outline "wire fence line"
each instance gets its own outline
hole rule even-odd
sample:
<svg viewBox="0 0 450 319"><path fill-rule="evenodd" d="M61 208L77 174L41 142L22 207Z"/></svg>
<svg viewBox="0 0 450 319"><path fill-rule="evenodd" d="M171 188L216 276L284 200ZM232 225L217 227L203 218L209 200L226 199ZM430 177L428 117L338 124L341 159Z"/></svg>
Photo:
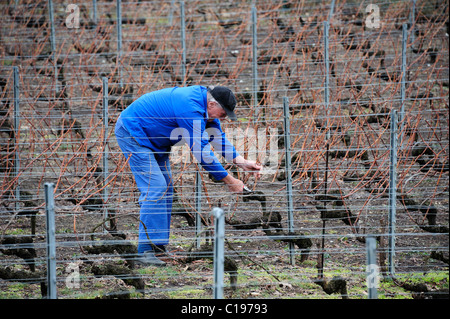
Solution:
<svg viewBox="0 0 450 319"><path fill-rule="evenodd" d="M407 298L436 298L449 293L439 284L448 279L448 179L448 2L439 1L283 1L251 1L214 3L203 1L78 1L72 6L67 2L51 1L18 1L2 4L0 65L1 185L1 245L0 282L6 298L16 283L25 283L18 296L30 298L51 297L60 297L176 298L219 297L373 298L403 295ZM230 173L244 180L254 193L238 196L230 194L203 170L185 146L174 147L171 156L174 191L169 267L162 269L142 269L133 264L139 223L138 192L127 162L119 149L112 129L120 112L140 95L163 87L194 85L226 85L235 91L238 101L238 123L222 123L224 131L242 155L264 164L262 178L256 180L224 162ZM218 231L210 214L217 206L224 211L224 277L217 273L217 257L213 248ZM46 198L54 198L55 232L55 259L49 259ZM426 272L434 274L435 285L415 284L410 280ZM390 280L395 284L381 289L377 277ZM53 194L44 191L47 182L55 188Z"/></svg>

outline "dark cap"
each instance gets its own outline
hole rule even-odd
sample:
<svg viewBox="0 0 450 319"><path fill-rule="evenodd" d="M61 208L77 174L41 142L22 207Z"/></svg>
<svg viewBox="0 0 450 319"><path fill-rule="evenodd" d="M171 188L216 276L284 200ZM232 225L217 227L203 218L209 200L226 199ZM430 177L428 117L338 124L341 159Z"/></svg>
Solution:
<svg viewBox="0 0 450 319"><path fill-rule="evenodd" d="M208 91L211 95L222 107L226 112L228 117L232 120L235 121L237 118L234 112L235 107L237 102L234 94L229 88L222 86L214 86L216 87L210 86L212 87L208 87Z"/></svg>

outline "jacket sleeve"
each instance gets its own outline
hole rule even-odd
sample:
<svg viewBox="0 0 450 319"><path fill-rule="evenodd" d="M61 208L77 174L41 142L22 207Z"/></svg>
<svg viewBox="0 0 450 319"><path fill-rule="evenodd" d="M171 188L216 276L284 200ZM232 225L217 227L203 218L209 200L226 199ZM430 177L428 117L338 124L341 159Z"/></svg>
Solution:
<svg viewBox="0 0 450 319"><path fill-rule="evenodd" d="M191 151L196 159L206 171L208 171L215 179L220 180L227 176L228 172L225 170L212 151L210 146L208 133L205 131L206 125L203 115L199 112L185 112L177 116L177 123L182 130L183 134L182 138L188 145Z"/></svg>
<svg viewBox="0 0 450 319"><path fill-rule="evenodd" d="M239 154L235 148L231 143L226 137L225 133L221 129L220 121L217 119L213 121L206 124L206 131L208 132L210 144L214 147L214 150L220 154L225 158L227 162L230 162L239 155Z"/></svg>

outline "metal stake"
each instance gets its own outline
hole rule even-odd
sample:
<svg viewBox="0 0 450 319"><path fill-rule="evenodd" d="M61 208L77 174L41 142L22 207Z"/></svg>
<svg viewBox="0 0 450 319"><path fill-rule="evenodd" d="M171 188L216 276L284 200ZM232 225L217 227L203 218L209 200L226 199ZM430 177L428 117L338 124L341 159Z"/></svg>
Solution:
<svg viewBox="0 0 450 319"><path fill-rule="evenodd" d="M324 177L325 183L325 188L324 193L326 197L328 190L328 182L329 160L329 141L330 137L329 120L329 25L328 21L324 21L324 44L325 66L325 85L324 90L325 110L327 122L326 141L326 164ZM326 224L326 219L322 217L322 233L321 244L320 267L318 272L320 278L323 279L323 274L325 259L325 246ZM327 204L327 200L324 205L325 207Z"/></svg>
<svg viewBox="0 0 450 319"><path fill-rule="evenodd" d="M396 202L397 166L397 112L394 108L391 112L390 141L390 172L389 195L389 223L388 227L389 233L389 246L388 253L389 273L394 276L395 268L395 264L394 260L395 252L395 240L396 218Z"/></svg>
<svg viewBox="0 0 450 319"><path fill-rule="evenodd" d="M403 24L402 29L402 56L401 79L401 108L399 116L399 121L401 126L400 129L400 133L399 142L400 146L402 145L404 132L403 131L404 127L405 107L406 84L406 59L407 37L408 37L407 30L407 24Z"/></svg>
<svg viewBox="0 0 450 319"><path fill-rule="evenodd" d="M367 274L368 296L369 299L377 299L377 286L379 277L379 273L378 268L376 261L376 239L369 235L366 239L367 263Z"/></svg>
<svg viewBox="0 0 450 319"><path fill-rule="evenodd" d="M117 0L116 10L117 20L117 59L116 61L118 69L120 87L122 87L123 86L122 77L121 60L122 52L122 15L121 4L121 0Z"/></svg>
<svg viewBox="0 0 450 319"><path fill-rule="evenodd" d="M334 13L335 4L335 0L332 0L330 7L330 10L328 18L328 22L331 22L331 19Z"/></svg>
<svg viewBox="0 0 450 319"><path fill-rule="evenodd" d="M97 0L93 0L93 21L94 25L98 26L97 25L98 21L97 10Z"/></svg>
<svg viewBox="0 0 450 319"><path fill-rule="evenodd" d="M108 179L108 159L109 153L107 148L108 132L109 119L108 118L108 79L105 77L102 78L103 94L103 124L104 128L103 147L102 161L103 167L103 191L102 189L103 200L104 220L108 219L108 210L106 202L107 202L108 196L107 177ZM104 223L104 227L106 226Z"/></svg>
<svg viewBox="0 0 450 319"><path fill-rule="evenodd" d="M55 229L55 222L54 199L54 183L45 183L46 218L47 238L47 298L52 299L57 299L56 280L56 252Z"/></svg>
<svg viewBox="0 0 450 319"><path fill-rule="evenodd" d="M48 5L50 28L50 35L51 49L52 53L51 53L54 66L55 89L56 93L57 92L59 91L58 78L58 71L56 57L56 45L55 32L54 19L53 4L52 0L48 0Z"/></svg>
<svg viewBox="0 0 450 319"><path fill-rule="evenodd" d="M325 76L325 80L324 95L326 112L327 124L327 128L326 139L329 140L330 138L330 130L328 129L329 125L328 126L329 120L329 73L330 75L329 68L330 70L329 61L329 23L326 21L324 21L324 45L325 65L326 69Z"/></svg>
<svg viewBox="0 0 450 319"><path fill-rule="evenodd" d="M186 47L185 26L185 8L184 1L180 1L181 19L181 34L182 54L182 61L181 65L182 71L182 86L186 86Z"/></svg>
<svg viewBox="0 0 450 319"><path fill-rule="evenodd" d="M195 217L195 233L196 237L195 235L196 248L200 248L201 242L201 238L199 237L201 233L202 228L201 219L201 211L202 185L201 174L199 170L197 170L196 173L196 181L195 188L196 186L195 199L196 214Z"/></svg>
<svg viewBox="0 0 450 319"><path fill-rule="evenodd" d="M257 97L258 89L258 81L257 58L258 60L257 51L257 11L255 6L252 6L251 12L252 20L252 62L253 84L253 92L252 96L253 102L252 104L254 112L254 119L256 120L258 116L257 107L258 101Z"/></svg>
<svg viewBox="0 0 450 319"><path fill-rule="evenodd" d="M220 208L214 208L211 213L215 219L215 229L214 252L214 299L223 299L224 277L224 244L225 232L224 215L224 211Z"/></svg>
<svg viewBox="0 0 450 319"><path fill-rule="evenodd" d="M411 43L414 43L415 39L414 27L415 21L415 14L416 0L412 0L412 6L410 14L410 19L411 37Z"/></svg>
<svg viewBox="0 0 450 319"><path fill-rule="evenodd" d="M288 229L290 235L294 232L293 206L292 191L291 155L290 136L289 102L288 98L284 96L283 100L284 118L284 140L285 148L286 178L287 195L288 213ZM290 261L291 265L295 265L295 247L293 242L289 242L289 247Z"/></svg>
<svg viewBox="0 0 450 319"><path fill-rule="evenodd" d="M14 137L15 145L14 150L15 148L14 159L14 178L16 179L15 198L15 206L16 212L20 207L19 203L20 199L20 185L19 181L20 163L20 154L19 150L20 140L19 132L20 124L20 113L19 102L20 98L19 83L19 71L17 66L13 66L13 87L14 109Z"/></svg>
<svg viewBox="0 0 450 319"><path fill-rule="evenodd" d="M170 26L172 26L173 22L173 14L174 10L175 0L171 0L169 15L169 17L168 21Z"/></svg>

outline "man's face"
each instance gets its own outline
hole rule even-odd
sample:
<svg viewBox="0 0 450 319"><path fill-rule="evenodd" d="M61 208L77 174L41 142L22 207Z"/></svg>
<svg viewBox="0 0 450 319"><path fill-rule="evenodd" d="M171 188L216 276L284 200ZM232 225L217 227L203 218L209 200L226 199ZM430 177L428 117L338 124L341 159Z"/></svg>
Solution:
<svg viewBox="0 0 450 319"><path fill-rule="evenodd" d="M221 106L214 102L208 102L208 117L209 117L208 121L213 121L214 119L218 119L222 121L227 117L226 111L221 107Z"/></svg>

